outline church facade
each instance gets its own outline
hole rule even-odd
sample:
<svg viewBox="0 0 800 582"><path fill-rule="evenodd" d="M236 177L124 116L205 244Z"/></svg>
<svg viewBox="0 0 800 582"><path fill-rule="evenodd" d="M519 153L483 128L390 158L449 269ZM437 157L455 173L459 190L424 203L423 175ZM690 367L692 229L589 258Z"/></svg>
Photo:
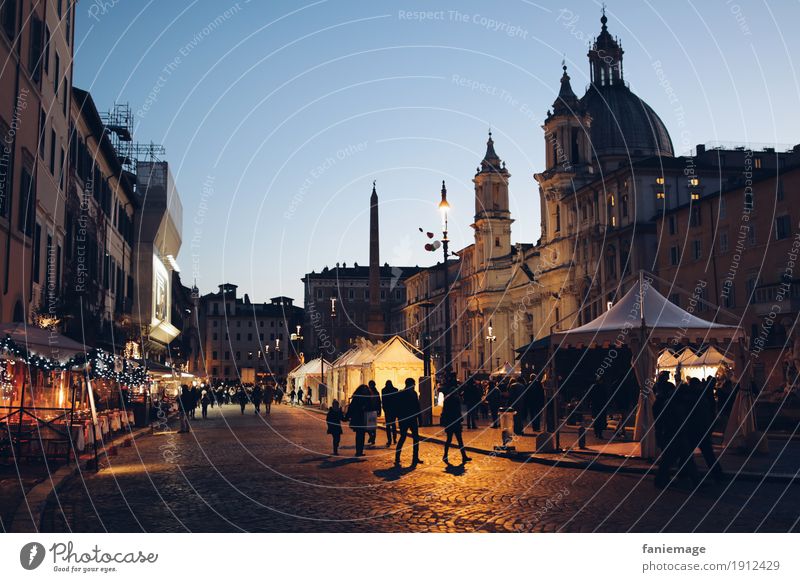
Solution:
<svg viewBox="0 0 800 582"><path fill-rule="evenodd" d="M746 148L727 149L698 146L693 156L676 156L667 127L651 107L632 91L624 76L622 45L608 30L606 14L602 14L600 31L588 53L591 83L583 96L576 96L564 66L558 94L542 128L546 147L545 169L533 176L539 187L542 237L535 243L513 243L508 190L511 174L497 153L490 133L484 158L473 179L475 190L474 243L455 252L459 260L449 264L453 353L452 367L460 378L475 371L489 372L518 358L517 350L556 331L584 324L601 314L637 280L640 269L656 273L660 256L674 251L664 244L661 226L672 210L715 195L747 172ZM442 369L444 270L440 263L406 279L406 301L396 312L394 330L419 346L428 326L438 369ZM697 227L697 217L688 212L684 224L669 223L672 231ZM695 285L676 277L674 284L681 288ZM771 161L765 156L765 167L780 164L778 157ZM669 287L660 291L674 296Z"/></svg>

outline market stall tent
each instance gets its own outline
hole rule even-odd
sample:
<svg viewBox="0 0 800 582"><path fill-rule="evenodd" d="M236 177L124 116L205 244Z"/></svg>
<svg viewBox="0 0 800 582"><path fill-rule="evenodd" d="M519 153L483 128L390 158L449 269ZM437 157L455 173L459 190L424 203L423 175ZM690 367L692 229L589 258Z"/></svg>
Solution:
<svg viewBox="0 0 800 582"><path fill-rule="evenodd" d="M396 388L402 389L406 379L410 377L417 381L424 373L424 364L420 351L399 336L394 336L387 341L378 345L369 359L362 364L362 383L374 380L379 391L384 387L387 380L391 381Z"/></svg>
<svg viewBox="0 0 800 582"><path fill-rule="evenodd" d="M322 381L322 377L323 367L327 370L331 365L328 361L318 357L300 365L290 372L287 377L288 387L289 390L302 388L305 395L307 389L312 390L312 399L319 399L319 386Z"/></svg>
<svg viewBox="0 0 800 582"><path fill-rule="evenodd" d="M569 330L552 333L553 345L560 347L588 347L628 345L632 353L632 366L641 389L638 404L634 437L640 444L639 455L646 458L654 458L656 451L652 407L655 397L652 390L645 389L655 376L656 359L652 345L668 344L678 341L682 343L703 343L716 342L736 348L739 354L743 354L744 334L740 327L706 321L684 310L667 299L654 288L652 275L640 272L639 279L619 301L596 319L582 326Z"/></svg>

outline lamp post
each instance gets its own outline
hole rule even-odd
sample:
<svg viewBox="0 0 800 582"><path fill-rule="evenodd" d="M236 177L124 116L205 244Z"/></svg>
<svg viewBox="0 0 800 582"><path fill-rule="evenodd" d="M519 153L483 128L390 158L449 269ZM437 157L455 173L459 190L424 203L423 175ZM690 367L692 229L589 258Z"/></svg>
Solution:
<svg viewBox="0 0 800 582"><path fill-rule="evenodd" d="M447 200L447 194L445 182L443 179L441 193L441 200L439 204L439 209L442 215L443 223L443 231L442 244L444 260L443 266L445 282L444 306L445 316L445 338L444 369L448 377L452 371L452 355L450 309L450 288L448 262L449 250L448 227L448 214L450 210L450 206Z"/></svg>
<svg viewBox="0 0 800 582"><path fill-rule="evenodd" d="M493 328L491 319L489 319L488 333L485 339L489 342L489 374L493 373L491 369L493 366L493 343L497 340L497 336L493 334Z"/></svg>

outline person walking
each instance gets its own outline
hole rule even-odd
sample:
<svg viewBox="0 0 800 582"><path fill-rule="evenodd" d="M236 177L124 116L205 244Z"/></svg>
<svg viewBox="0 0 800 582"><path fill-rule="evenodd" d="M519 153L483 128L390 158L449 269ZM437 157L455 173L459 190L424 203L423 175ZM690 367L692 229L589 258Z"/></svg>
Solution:
<svg viewBox="0 0 800 582"><path fill-rule="evenodd" d="M263 392L260 385L256 385L253 390L251 397L252 401L254 405L256 415L260 415L261 404L262 400Z"/></svg>
<svg viewBox="0 0 800 582"><path fill-rule="evenodd" d="M694 377L689 380L689 387L691 399L689 416L687 421L689 434L689 444L693 454L694 448L699 448L713 478L717 481L721 480L723 473L721 466L713 450L712 437L712 431L715 418L713 399L707 396L708 382L704 383Z"/></svg>
<svg viewBox="0 0 800 582"><path fill-rule="evenodd" d="M679 474L687 474L695 485L697 481L696 468L693 457L693 448L688 437L689 431L685 428L689 425L686 421L689 412L685 396L689 386L676 388L667 380L669 372L663 372L657 381L655 387L656 398L653 408L656 442L661 451L658 460L658 467L654 482L655 488L662 489L670 482L670 472L673 465L678 464Z"/></svg>
<svg viewBox="0 0 800 582"><path fill-rule="evenodd" d="M368 384L368 388L370 393L369 404L366 414L366 422L368 438L368 443L371 447L375 445L377 434L377 418L382 406L380 395L376 387L376 383L371 379Z"/></svg>
<svg viewBox="0 0 800 582"><path fill-rule="evenodd" d="M193 419L195 418L195 411L199 404L200 397L199 392L197 386L192 386L190 391L191 397L191 407L189 413L190 418Z"/></svg>
<svg viewBox="0 0 800 582"><path fill-rule="evenodd" d="M412 465L423 464L423 461L419 457L419 418L421 414L421 409L418 396L415 390L415 381L412 377L405 380L405 386L404 390L398 393L396 403L396 413L398 418L400 437L397 443L395 457L395 465L400 466L401 455L403 446L409 433L411 434L413 442L413 450Z"/></svg>
<svg viewBox="0 0 800 582"><path fill-rule="evenodd" d="M289 401L290 405L294 405L295 404L296 394L296 390L293 388L289 394Z"/></svg>
<svg viewBox="0 0 800 582"><path fill-rule="evenodd" d="M366 429L366 413L369 406L370 392L368 386L361 384L354 392L352 396L344 419L348 421L351 429L355 434L356 457L364 456L364 448Z"/></svg>
<svg viewBox="0 0 800 582"><path fill-rule="evenodd" d="M523 435L526 415L526 409L525 386L520 382L516 380L511 383L509 396L511 406L515 412L513 420L513 430L515 435Z"/></svg>
<svg viewBox="0 0 800 582"><path fill-rule="evenodd" d="M187 385L183 385L181 389L181 393L178 399L180 422L180 427L179 433L185 433L190 431L189 420L189 412L193 404L193 398L189 388Z"/></svg>
<svg viewBox="0 0 800 582"><path fill-rule="evenodd" d="M531 374L529 387L527 393L527 403L528 413L530 420L530 425L534 431L539 432L541 427L542 410L544 406L545 400L544 388L537 374Z"/></svg>
<svg viewBox="0 0 800 582"><path fill-rule="evenodd" d="M263 401L265 410L265 414L270 414L273 401L275 399L274 388L272 384L267 384L264 389Z"/></svg>
<svg viewBox="0 0 800 582"><path fill-rule="evenodd" d="M444 428L447 437L445 442L443 460L445 464L449 465L448 453L454 436L455 436L462 458L462 465L471 460L466 453L463 441L462 432L462 418L461 399L457 390L451 388L445 395L442 411L440 418L440 423Z"/></svg>
<svg viewBox="0 0 800 582"><path fill-rule="evenodd" d="M466 383L463 394L464 400L467 410L467 429L478 429L477 422L480 404L482 395L481 390L477 382L475 382L473 378L469 378Z"/></svg>
<svg viewBox="0 0 800 582"><path fill-rule="evenodd" d="M391 380L387 380L385 386L381 391L382 399L382 404L384 415L387 437L387 442L386 447L388 448L397 443L397 417L394 409L396 397L399 391L393 384Z"/></svg>
<svg viewBox="0 0 800 582"><path fill-rule="evenodd" d="M490 380L486 398L492 420L492 428L498 428L499 410L501 406L502 399L502 395L500 390L496 383Z"/></svg>
<svg viewBox="0 0 800 582"><path fill-rule="evenodd" d="M297 405L302 406L303 404L303 398L304 392L302 386L298 389L296 396Z"/></svg>
<svg viewBox="0 0 800 582"><path fill-rule="evenodd" d="M333 400L332 405L326 416L327 432L332 437L333 455L339 455L338 451L343 430L341 424L344 419L344 415L340 407L338 400Z"/></svg>
<svg viewBox="0 0 800 582"><path fill-rule="evenodd" d="M240 386L237 395L238 402L241 408L241 414L244 414L248 398L247 394L243 386Z"/></svg>
<svg viewBox="0 0 800 582"><path fill-rule="evenodd" d="M200 401L202 414L202 419L207 419L208 410L209 404L213 404L213 401L208 392L209 391L203 390Z"/></svg>

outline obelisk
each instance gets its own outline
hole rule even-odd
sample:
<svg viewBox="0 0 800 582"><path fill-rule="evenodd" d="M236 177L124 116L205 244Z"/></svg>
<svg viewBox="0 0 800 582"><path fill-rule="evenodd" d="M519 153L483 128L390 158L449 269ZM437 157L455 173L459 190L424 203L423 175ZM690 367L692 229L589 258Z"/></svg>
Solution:
<svg viewBox="0 0 800 582"><path fill-rule="evenodd" d="M379 227L378 198L376 190L375 181L373 181L373 187L370 199L370 231L369 254L369 307L367 323L367 330L370 340L375 341L384 339L385 329L385 319L381 308L380 285Z"/></svg>

